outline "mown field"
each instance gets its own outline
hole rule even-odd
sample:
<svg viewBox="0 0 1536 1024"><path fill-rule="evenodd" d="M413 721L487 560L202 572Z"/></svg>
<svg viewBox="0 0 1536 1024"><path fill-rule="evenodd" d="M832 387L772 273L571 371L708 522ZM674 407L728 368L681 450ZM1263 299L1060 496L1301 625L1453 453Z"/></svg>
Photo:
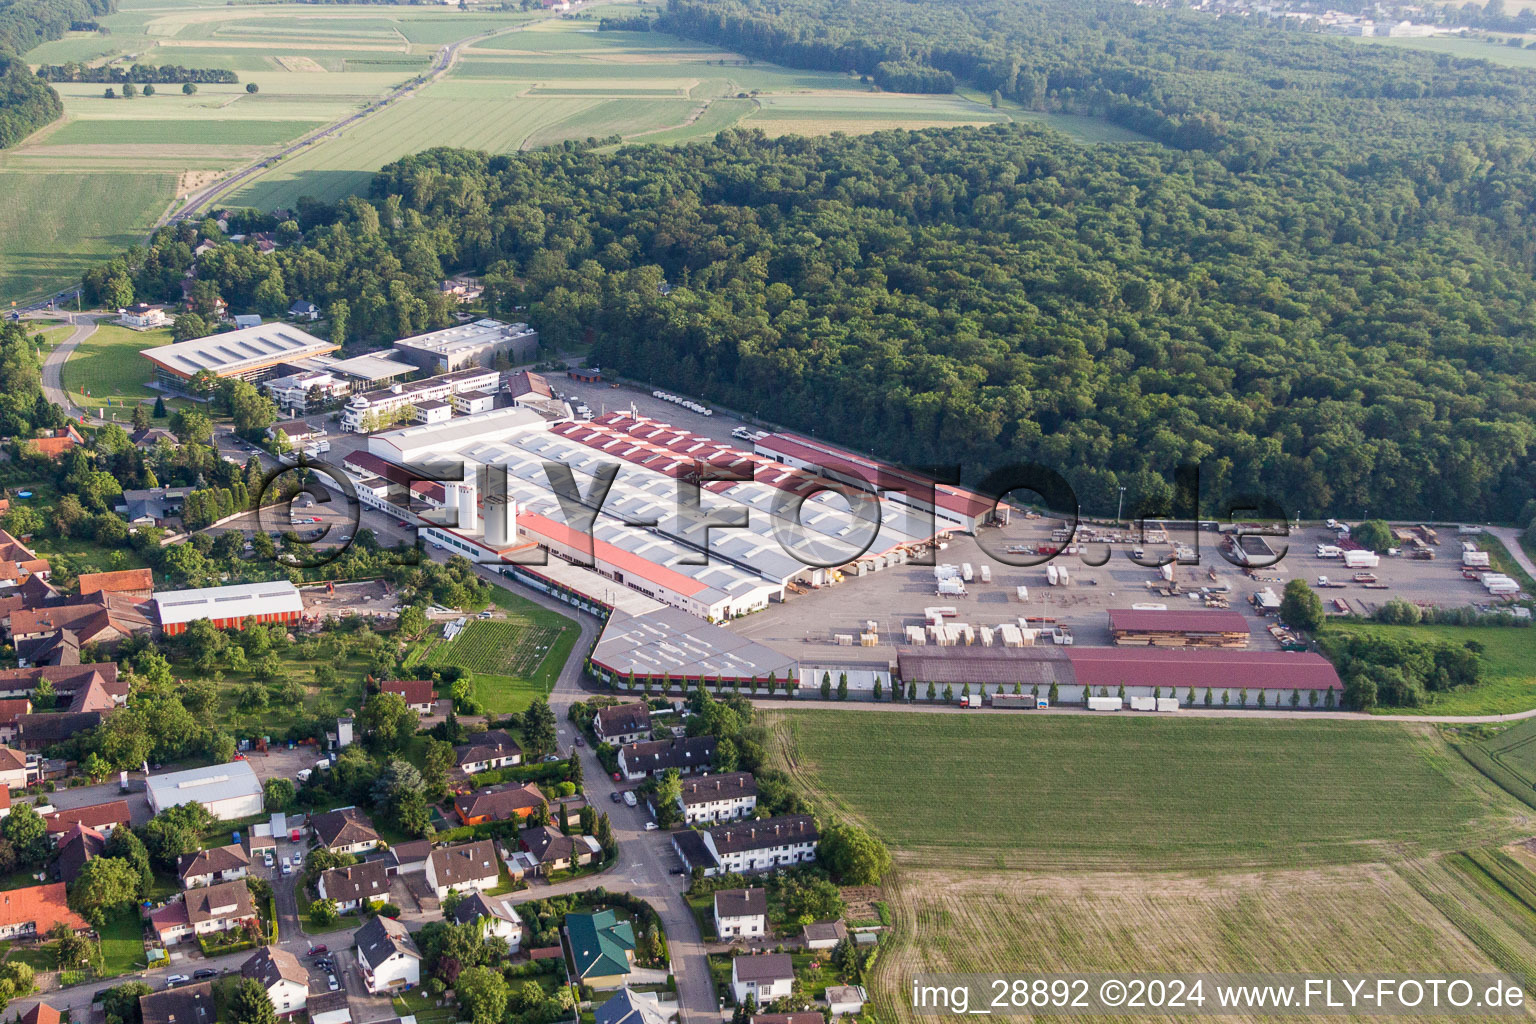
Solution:
<svg viewBox="0 0 1536 1024"><path fill-rule="evenodd" d="M1328 631L1429 640L1444 640L1456 643L1475 642L1482 646L1488 681L1482 686L1433 695L1430 703L1418 708L1382 708L1379 713L1389 715L1433 714L1438 715L1482 715L1518 713L1536 708L1536 630L1529 628L1440 626L1389 626L1367 623L1329 624Z"/></svg>
<svg viewBox="0 0 1536 1024"><path fill-rule="evenodd" d="M151 364L139 354L142 350L171 343L169 330L138 331L103 322L69 357L62 369L62 386L82 405L100 414L126 421L130 418L132 403L153 402L156 393L143 384L153 376Z"/></svg>
<svg viewBox="0 0 1536 1024"><path fill-rule="evenodd" d="M507 613L505 619L471 620L452 642L437 640L419 645L406 660L406 667L436 668L455 667L473 672L476 699L492 714L506 714L521 711L537 696L547 695L554 686L578 636L575 622L496 586L492 590L493 603Z"/></svg>
<svg viewBox="0 0 1536 1024"><path fill-rule="evenodd" d="M1465 858L1454 856L1388 865L1380 863L1275 872L1191 876L1161 873L1019 874L957 874L936 870L904 872L888 896L896 927L868 985L881 1020L928 1020L913 1013L907 989L914 974L927 971L1001 974L1092 972L1422 972L1509 972L1530 987L1536 976L1536 913L1476 871L1468 872ZM1273 1020L1255 1015L1234 1015L1225 1020Z"/></svg>
<svg viewBox="0 0 1536 1024"><path fill-rule="evenodd" d="M775 715L774 728L785 763L829 811L865 822L888 841L900 865L998 869L1224 870L1364 861L1406 851L1428 853L1513 839L1532 828L1532 814L1473 770L1431 728L1384 722L1096 718L998 713L966 716L816 710Z"/></svg>

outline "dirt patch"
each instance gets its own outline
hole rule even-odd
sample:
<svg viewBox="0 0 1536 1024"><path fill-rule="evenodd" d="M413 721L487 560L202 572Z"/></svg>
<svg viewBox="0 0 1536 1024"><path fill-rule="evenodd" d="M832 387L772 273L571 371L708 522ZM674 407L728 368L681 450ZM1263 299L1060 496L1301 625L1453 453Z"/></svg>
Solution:
<svg viewBox="0 0 1536 1024"><path fill-rule="evenodd" d="M183 196L210 185L221 177L222 172L210 170L184 171L178 177L177 196Z"/></svg>
<svg viewBox="0 0 1536 1024"><path fill-rule="evenodd" d="M844 916L847 921L870 921L878 919L879 914L874 904L881 896L881 890L875 886L849 886L840 888L840 895L844 902L846 908Z"/></svg>
<svg viewBox="0 0 1536 1024"><path fill-rule="evenodd" d="M274 56L273 58L285 71L299 73L327 72L326 68L310 57L298 56Z"/></svg>

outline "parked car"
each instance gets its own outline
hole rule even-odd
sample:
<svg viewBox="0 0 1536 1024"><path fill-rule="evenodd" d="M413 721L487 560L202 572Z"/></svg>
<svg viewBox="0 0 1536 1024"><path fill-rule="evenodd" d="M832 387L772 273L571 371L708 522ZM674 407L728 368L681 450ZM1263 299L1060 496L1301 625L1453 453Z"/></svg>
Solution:
<svg viewBox="0 0 1536 1024"><path fill-rule="evenodd" d="M618 791L612 791L610 795L612 802L620 802L622 798Z"/></svg>
<svg viewBox="0 0 1536 1024"><path fill-rule="evenodd" d="M561 759L558 755L554 754L544 756L543 761L545 763L552 763L560 761Z"/></svg>
<svg viewBox="0 0 1536 1024"><path fill-rule="evenodd" d="M199 980L216 977L220 974L217 970L208 968L200 969L193 972L193 978Z"/></svg>
<svg viewBox="0 0 1536 1024"><path fill-rule="evenodd" d="M678 867L670 870L670 874L675 875L686 875L688 872L686 868Z"/></svg>
<svg viewBox="0 0 1536 1024"><path fill-rule="evenodd" d="M576 746L584 746L584 740L582 736L578 735L575 738L574 742Z"/></svg>
<svg viewBox="0 0 1536 1024"><path fill-rule="evenodd" d="M637 806L637 799L633 791L624 791L622 798L626 806L633 807Z"/></svg>
<svg viewBox="0 0 1536 1024"><path fill-rule="evenodd" d="M303 856L302 851L296 850L293 855L293 863L296 868L301 865L303 861Z"/></svg>
<svg viewBox="0 0 1536 1024"><path fill-rule="evenodd" d="M183 974L175 974L170 976L166 979L167 987L172 987L190 982L190 977Z"/></svg>
<svg viewBox="0 0 1536 1024"><path fill-rule="evenodd" d="M308 956L315 956L329 952L327 944L318 944L310 947L306 954Z"/></svg>
<svg viewBox="0 0 1536 1024"><path fill-rule="evenodd" d="M339 983L335 973L327 974L327 983L329 991L337 991L339 988Z"/></svg>
<svg viewBox="0 0 1536 1024"><path fill-rule="evenodd" d="M652 820L645 823L645 831L653 831L658 829L658 824Z"/></svg>

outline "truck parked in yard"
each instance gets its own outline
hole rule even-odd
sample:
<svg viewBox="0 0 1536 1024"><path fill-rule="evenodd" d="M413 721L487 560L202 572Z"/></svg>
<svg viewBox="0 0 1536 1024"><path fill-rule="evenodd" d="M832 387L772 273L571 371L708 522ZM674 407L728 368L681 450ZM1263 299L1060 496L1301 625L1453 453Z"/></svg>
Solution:
<svg viewBox="0 0 1536 1024"><path fill-rule="evenodd" d="M1349 550L1344 553L1344 563L1347 568L1355 569L1366 568L1374 568L1380 564L1380 556L1374 552L1365 550Z"/></svg>

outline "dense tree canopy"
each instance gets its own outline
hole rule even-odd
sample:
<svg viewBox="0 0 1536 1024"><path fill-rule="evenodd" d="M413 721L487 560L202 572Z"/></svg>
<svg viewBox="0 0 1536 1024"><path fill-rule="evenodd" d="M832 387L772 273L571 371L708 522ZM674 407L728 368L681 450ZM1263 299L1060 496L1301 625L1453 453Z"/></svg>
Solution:
<svg viewBox="0 0 1536 1024"><path fill-rule="evenodd" d="M57 93L16 56L45 41L60 38L74 24L88 22L115 9L117 0L0 0L0 149L14 145L41 127L59 118L63 108Z"/></svg>

